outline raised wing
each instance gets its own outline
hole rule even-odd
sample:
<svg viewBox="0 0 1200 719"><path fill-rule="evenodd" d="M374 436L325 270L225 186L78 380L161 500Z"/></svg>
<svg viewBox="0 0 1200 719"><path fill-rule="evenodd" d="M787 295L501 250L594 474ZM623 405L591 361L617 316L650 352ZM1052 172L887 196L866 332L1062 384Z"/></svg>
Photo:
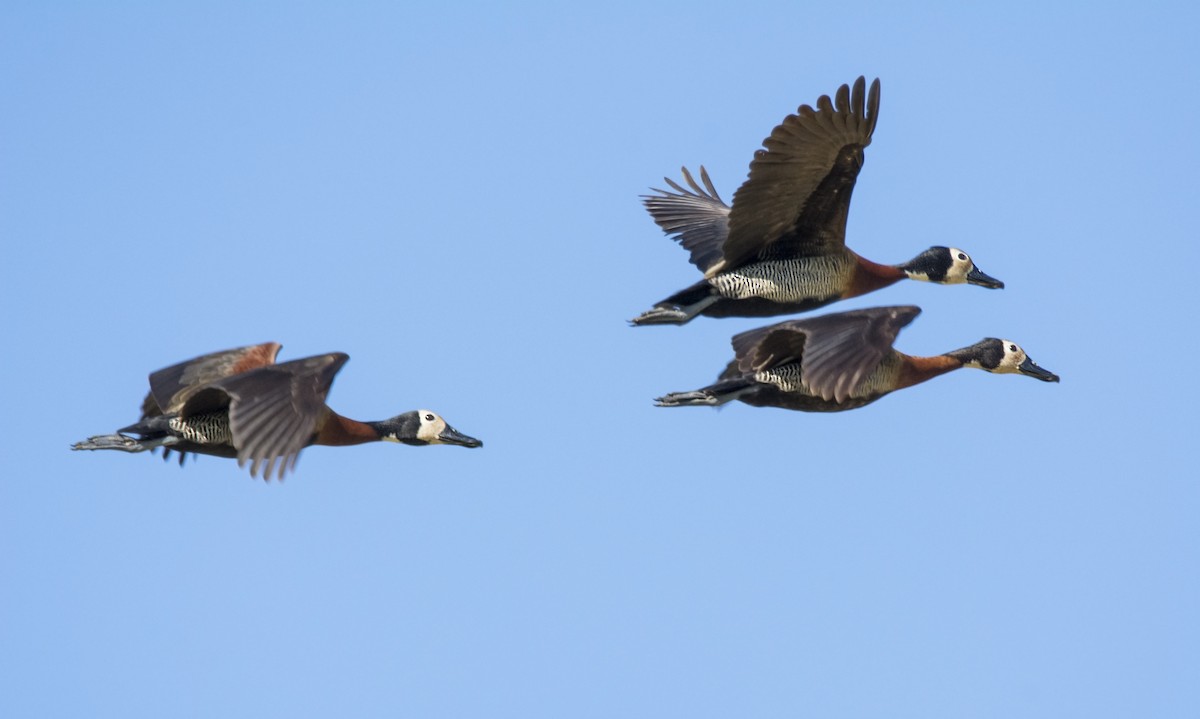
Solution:
<svg viewBox="0 0 1200 719"><path fill-rule="evenodd" d="M857 78L852 91L842 84L832 102L828 96L819 97L816 110L805 104L775 128L751 161L748 178L735 194L728 222L729 235L723 246L723 259L705 270L708 277L758 257L789 257L828 254L844 246L846 221L852 191L878 119L880 86L877 78L866 92L864 77Z"/></svg>
<svg viewBox="0 0 1200 719"><path fill-rule="evenodd" d="M349 358L345 353L330 353L258 368L209 383L204 391L196 393L183 407L182 413L185 417L219 409L223 395L228 407L230 427L240 467L250 462L251 475L269 480L273 473L278 479L294 468L299 452L311 442L325 411L325 400L335 375Z"/></svg>
<svg viewBox="0 0 1200 719"><path fill-rule="evenodd" d="M280 343L269 342L261 344L207 354L154 372L149 377L150 391L142 403L142 419L167 413L177 412L192 395L204 386L218 380L254 369L274 364L277 354L281 348Z"/></svg>
<svg viewBox="0 0 1200 719"><path fill-rule="evenodd" d="M655 222L669 235L689 251L691 263L704 271L722 259L722 247L728 235L728 220L730 209L720 198L705 169L702 165L699 175L705 187L700 187L686 167L681 168L683 176L690 189L685 188L669 178L663 179L675 192L653 188L659 195L643 195L643 202Z"/></svg>
<svg viewBox="0 0 1200 719"><path fill-rule="evenodd" d="M900 329L909 324L921 312L917 306L891 306L829 314L809 319L788 321L738 334L732 339L738 371L745 374L796 362L801 363L803 381L811 393L823 399L844 402L890 351Z"/></svg>

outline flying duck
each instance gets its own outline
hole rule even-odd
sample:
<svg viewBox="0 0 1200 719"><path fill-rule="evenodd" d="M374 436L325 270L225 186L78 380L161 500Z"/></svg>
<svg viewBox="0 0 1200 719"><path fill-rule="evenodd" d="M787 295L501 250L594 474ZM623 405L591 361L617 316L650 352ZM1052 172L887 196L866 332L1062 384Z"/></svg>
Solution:
<svg viewBox="0 0 1200 719"><path fill-rule="evenodd" d="M309 445L350 445L376 441L390 441L413 445L448 444L469 447L482 447L482 442L459 432L430 410L410 411L382 421L357 421L337 414L324 403L335 375L349 358L346 353L334 352L276 364L275 358L282 345L272 342L208 354L156 371L149 376L150 392L143 401L141 420L110 435L95 436L72 445L73 450L111 449L134 453L162 447L165 459L171 451L180 452L180 464L188 452L236 458L240 467L249 462L251 476L283 478L286 472L294 469L300 451Z"/></svg>
<svg viewBox="0 0 1200 719"><path fill-rule="evenodd" d="M864 77L857 78L852 89L842 84L834 99L819 97L816 109L804 104L773 130L751 161L748 178L734 194L732 207L723 203L703 166L700 171L701 187L686 168L682 170L686 188L668 178L663 178L672 189L642 198L656 223L690 252L690 261L704 273L703 280L664 299L631 321L632 325L683 324L700 314L712 317L762 317L801 312L877 290L906 278L942 284L967 283L989 288L1003 288L1003 283L978 269L968 254L954 247L934 246L900 266L881 264L863 258L845 246L846 223L852 192L878 119L880 84L877 78L866 91Z"/></svg>
<svg viewBox="0 0 1200 719"><path fill-rule="evenodd" d="M737 400L755 406L770 406L808 412L831 412L859 408L893 391L909 387L965 366L1000 374L1017 373L1048 382L1059 382L1059 377L1035 364L1020 346L1008 340L988 338L964 348L929 357L905 355L892 347L898 332L922 311L917 306L892 306L849 311L784 322L738 334L731 339L735 355L714 384L695 391L670 393L655 400L658 406L668 407L701 405L714 406Z"/></svg>

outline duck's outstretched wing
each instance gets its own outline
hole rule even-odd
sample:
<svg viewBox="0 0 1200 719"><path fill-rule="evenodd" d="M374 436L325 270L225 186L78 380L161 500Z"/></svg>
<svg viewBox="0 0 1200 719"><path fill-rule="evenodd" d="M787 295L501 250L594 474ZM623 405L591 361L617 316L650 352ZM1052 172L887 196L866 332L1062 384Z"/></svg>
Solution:
<svg viewBox="0 0 1200 719"><path fill-rule="evenodd" d="M700 178L704 186L700 186L686 167L681 169L687 188L668 178L663 179L674 191L652 188L660 195L643 195L643 203L656 223L669 235L689 251L691 262L703 272L722 259L722 247L728 235L728 220L730 209L720 198L704 167L700 167Z"/></svg>
<svg viewBox="0 0 1200 719"><path fill-rule="evenodd" d="M260 344L206 354L154 372L149 377L150 391L142 403L142 419L177 412L192 394L205 385L221 379L257 368L274 364L281 345L275 342Z"/></svg>
<svg viewBox="0 0 1200 719"><path fill-rule="evenodd" d="M722 375L723 380L732 372L747 374L792 363L800 363L802 381L813 394L827 400L844 402L890 351L899 331L921 312L917 306L891 306L865 309L788 321L742 333L731 339L736 357Z"/></svg>
<svg viewBox="0 0 1200 719"><path fill-rule="evenodd" d="M242 372L273 364L281 347L279 343L270 342L207 354L154 372L149 377L150 391L142 401L141 420L165 414L177 412L190 397L210 382ZM169 459L173 451L179 452L179 464L182 465L188 453L163 446L162 455L164 460Z"/></svg>
<svg viewBox="0 0 1200 719"><path fill-rule="evenodd" d="M819 97L816 109L804 104L775 128L751 161L748 178L735 193L728 221L728 237L722 247L723 258L705 270L708 277L741 265L757 257L776 258L827 254L844 246L847 215L853 188L878 119L880 86L877 78L866 91L865 78L859 77L852 88L842 84L833 101L827 96Z"/></svg>
<svg viewBox="0 0 1200 719"><path fill-rule="evenodd" d="M189 398L182 408L181 416L188 417L227 409L233 442L240 467L249 462L251 475L269 480L273 476L280 478L294 467L300 451L312 441L326 410L325 400L335 375L349 358L345 353L330 353L267 366L232 375L208 384Z"/></svg>

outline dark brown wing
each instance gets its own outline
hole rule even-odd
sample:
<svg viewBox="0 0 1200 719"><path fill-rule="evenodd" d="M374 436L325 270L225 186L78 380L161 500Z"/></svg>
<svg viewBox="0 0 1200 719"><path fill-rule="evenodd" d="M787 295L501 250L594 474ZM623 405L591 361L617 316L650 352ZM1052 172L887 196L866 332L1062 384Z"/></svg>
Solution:
<svg viewBox="0 0 1200 719"><path fill-rule="evenodd" d="M703 166L700 167L700 176L705 187L700 187L685 166L681 171L690 189L686 189L668 177L663 179L675 192L652 188L660 195L643 195L643 202L655 222L669 235L690 252L690 262L703 271L722 259L722 247L728 235L728 217L731 209L720 198Z"/></svg>
<svg viewBox="0 0 1200 719"><path fill-rule="evenodd" d="M735 193L729 219L729 235L723 246L723 259L706 270L706 277L739 266L756 257L787 257L829 254L844 246L846 221L852 191L878 119L880 86L877 78L866 93L864 77L856 79L852 92L846 84L840 87L833 102L828 96L819 97L816 110L805 104L774 129L750 164L749 177Z"/></svg>
<svg viewBox="0 0 1200 719"><path fill-rule="evenodd" d="M293 468L300 451L311 442L326 408L325 400L335 375L349 358L345 353L330 353L259 368L217 380L198 391L185 404L181 412L185 417L219 408L222 402L220 395L227 397L230 427L240 467L249 462L251 475L270 479L273 473L278 479Z"/></svg>
<svg viewBox="0 0 1200 719"><path fill-rule="evenodd" d="M142 404L142 419L167 413L177 412L192 394L204 386L226 377L273 364L281 347L279 343L269 342L261 344L207 354L154 372L149 376L150 390Z"/></svg>
<svg viewBox="0 0 1200 719"><path fill-rule="evenodd" d="M909 324L921 312L917 306L890 306L830 314L808 319L788 321L739 334L732 339L738 370L745 374L800 361L803 381L812 393L826 400L844 402L890 351L900 329Z"/></svg>

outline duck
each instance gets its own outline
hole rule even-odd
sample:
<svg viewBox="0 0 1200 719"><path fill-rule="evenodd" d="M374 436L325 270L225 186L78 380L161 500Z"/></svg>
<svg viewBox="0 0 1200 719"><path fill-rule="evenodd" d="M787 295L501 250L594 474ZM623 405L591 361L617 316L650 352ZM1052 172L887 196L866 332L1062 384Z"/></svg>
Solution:
<svg viewBox="0 0 1200 719"><path fill-rule="evenodd" d="M347 353L333 352L279 363L275 361L282 344L271 342L206 354L149 374L150 390L143 402L140 420L111 434L94 436L72 445L72 450L114 450L135 453L162 448L164 460L174 451L179 453L180 465L188 454L203 454L237 459L240 468L248 464L251 477L280 478L294 469L301 449L313 445L342 446L378 441L394 442L417 446L444 444L473 448L483 446L481 441L457 431L435 412L419 408L381 421L360 421L344 417L329 408L325 401L335 376L350 357Z"/></svg>
<svg viewBox="0 0 1200 719"><path fill-rule="evenodd" d="M833 313L810 318L790 320L740 333L731 339L735 355L715 383L694 391L670 393L656 400L657 407L716 406L735 400L754 406L767 406L807 412L833 412L861 408L896 390L913 386L965 366L998 374L1020 374L1046 382L1060 382L1059 376L1037 365L1018 344L1006 339L986 338L970 346L933 356L910 356L892 348L899 331L913 321L922 311L918 306L886 306Z"/></svg>
<svg viewBox="0 0 1200 719"><path fill-rule="evenodd" d="M633 325L684 324L699 315L711 317L766 317L803 312L878 290L905 279L950 285L966 283L992 289L1004 288L1004 283L980 270L966 252L955 247L933 246L901 265L880 264L860 256L845 245L846 224L852 192L878 120L881 81L875 78L868 91L861 75L851 88L843 83L833 98L821 95L814 108L805 104L775 127L750 162L748 178L735 192L731 206L722 200L702 165L699 184L685 166L682 170L685 186L664 177L671 190L651 189L658 194L643 196L643 203L655 222L690 253L690 262L705 274L702 280L665 298L629 322Z"/></svg>

